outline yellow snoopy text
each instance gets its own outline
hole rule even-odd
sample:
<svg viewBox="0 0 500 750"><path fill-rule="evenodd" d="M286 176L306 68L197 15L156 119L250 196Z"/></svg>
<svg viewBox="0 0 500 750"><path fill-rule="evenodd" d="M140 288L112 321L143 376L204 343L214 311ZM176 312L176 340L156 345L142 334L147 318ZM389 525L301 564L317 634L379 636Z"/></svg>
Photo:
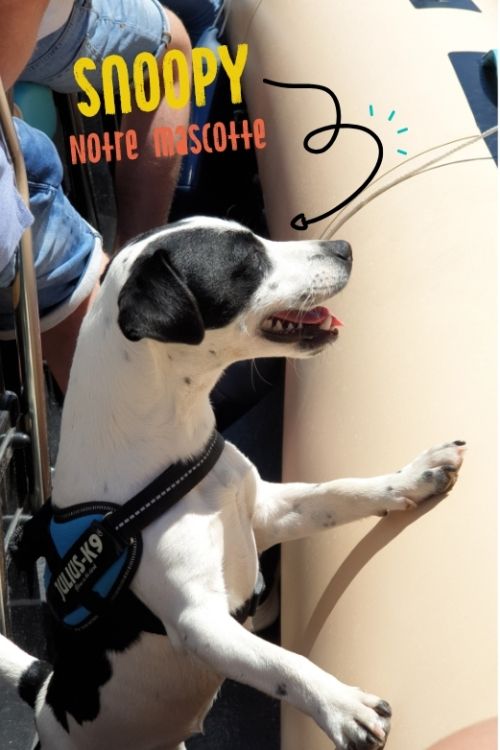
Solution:
<svg viewBox="0 0 500 750"><path fill-rule="evenodd" d="M92 58L80 57L74 64L75 81L87 99L78 102L78 108L83 116L91 117L97 114L103 104L105 114L116 114L118 100L120 113L132 112L134 98L137 109L147 112L157 109L163 97L169 106L180 109L188 104L193 89L195 106L203 106L206 102L206 88L215 81L219 66L219 62L229 79L232 103L242 102L241 79L248 56L248 44L239 44L233 59L227 45L218 46L216 52L209 48L199 47L192 48L192 77L186 57L179 49L167 51L160 66L152 53L142 52L136 56L130 72L124 58L115 54L106 56L99 65ZM100 67L101 86L97 89L86 74L95 71Z"/></svg>

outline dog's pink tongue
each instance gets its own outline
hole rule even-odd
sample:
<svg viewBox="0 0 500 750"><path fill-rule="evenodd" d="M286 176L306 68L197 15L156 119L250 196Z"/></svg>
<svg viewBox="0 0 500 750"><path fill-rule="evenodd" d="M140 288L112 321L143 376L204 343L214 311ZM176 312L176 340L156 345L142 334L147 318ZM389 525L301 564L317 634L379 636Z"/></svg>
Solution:
<svg viewBox="0 0 500 750"><path fill-rule="evenodd" d="M327 318L331 317L331 328L336 327L343 326L343 322L331 314L328 308L322 306L318 306L308 311L292 310L286 310L275 313L274 312L272 317L295 323L302 323L312 325L321 325Z"/></svg>

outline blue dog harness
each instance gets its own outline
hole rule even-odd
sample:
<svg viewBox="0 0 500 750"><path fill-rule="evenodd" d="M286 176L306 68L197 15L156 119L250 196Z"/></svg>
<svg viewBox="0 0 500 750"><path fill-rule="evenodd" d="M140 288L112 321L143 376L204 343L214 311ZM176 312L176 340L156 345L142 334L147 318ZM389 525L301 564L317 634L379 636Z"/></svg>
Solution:
<svg viewBox="0 0 500 750"><path fill-rule="evenodd" d="M48 602L54 614L64 625L81 629L91 624L102 612L106 605L116 599L122 589L127 586L135 572L141 556L142 547L140 534L133 534L125 545L107 529L107 518L121 506L100 503L76 505L66 512L51 508L45 552L46 562L45 583Z"/></svg>
<svg viewBox="0 0 500 750"><path fill-rule="evenodd" d="M172 465L143 490L123 505L100 502L79 504L67 509L58 509L49 502L23 526L16 540L13 555L20 568L29 569L39 557L45 557L47 564L45 580L48 604L56 619L65 626L75 631L85 630L98 619L121 594L132 595L128 587L140 561L142 549L141 531L168 510L200 482L217 462L224 447L224 438L215 430L202 453L190 461L182 461ZM155 632L164 631L158 621L151 629Z"/></svg>

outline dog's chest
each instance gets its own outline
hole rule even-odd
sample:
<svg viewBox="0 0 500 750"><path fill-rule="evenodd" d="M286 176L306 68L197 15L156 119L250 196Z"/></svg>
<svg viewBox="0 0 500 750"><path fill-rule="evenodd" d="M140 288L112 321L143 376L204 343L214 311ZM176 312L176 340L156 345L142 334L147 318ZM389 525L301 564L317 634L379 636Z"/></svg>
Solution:
<svg viewBox="0 0 500 750"><path fill-rule="evenodd" d="M252 523L253 506L255 498L255 489L252 465L232 446L228 444L225 458L230 460L223 462L213 474L213 479L218 485L219 504L214 516L217 539L217 551L213 550L209 553L220 557L230 611L235 611L253 594L258 573L258 557Z"/></svg>
<svg viewBox="0 0 500 750"><path fill-rule="evenodd" d="M228 443L219 462L200 484L162 518L158 520L144 531L144 545L143 558L133 585L158 617L169 616L175 607L177 596L188 597L191 590L198 592L214 592L225 597L229 611L234 612L253 595L258 573L258 558L252 525L252 513L255 489L252 465L232 446ZM166 590L173 592L168 596Z"/></svg>
<svg viewBox="0 0 500 750"><path fill-rule="evenodd" d="M243 605L254 592L258 571L258 559L253 531L245 510L239 503L235 502L232 506L224 511L222 519L223 537L223 564L225 584L228 595L228 603L230 611L233 612Z"/></svg>

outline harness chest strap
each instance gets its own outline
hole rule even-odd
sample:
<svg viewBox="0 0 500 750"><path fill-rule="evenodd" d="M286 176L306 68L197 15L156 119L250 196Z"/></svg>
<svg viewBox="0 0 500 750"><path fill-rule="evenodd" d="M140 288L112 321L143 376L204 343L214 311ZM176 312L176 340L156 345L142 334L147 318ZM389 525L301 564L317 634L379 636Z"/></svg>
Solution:
<svg viewBox="0 0 500 750"><path fill-rule="evenodd" d="M174 505L201 481L210 471L217 462L221 455L225 444L224 438L218 432L214 431L207 445L201 454L190 461L182 461L172 465L145 488L126 503L105 517L104 522L106 529L126 544L129 538L135 536Z"/></svg>

